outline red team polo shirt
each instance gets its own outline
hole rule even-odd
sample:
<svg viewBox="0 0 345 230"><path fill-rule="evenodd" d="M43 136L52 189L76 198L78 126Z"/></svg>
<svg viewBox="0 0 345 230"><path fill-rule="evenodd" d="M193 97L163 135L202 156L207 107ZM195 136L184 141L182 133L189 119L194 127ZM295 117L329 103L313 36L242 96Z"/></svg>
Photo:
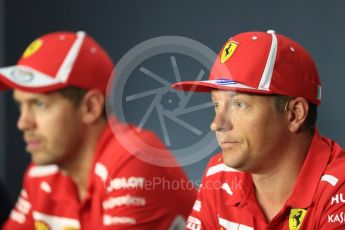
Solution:
<svg viewBox="0 0 345 230"><path fill-rule="evenodd" d="M79 201L78 195L75 185L70 178L62 174L56 165L38 166L30 165L24 177L23 188L16 204L4 226L5 230L28 229L57 230L88 229L92 230L105 229L151 229L183 229L185 225L185 220L190 212L196 195L194 189L179 186L169 187L169 182L179 182L188 180L182 169L177 167L173 168L154 166L139 160L122 147L115 138L109 127L107 127L99 140L89 176L87 194L83 201ZM141 136L149 142L159 144L159 140L152 133L144 131Z"/></svg>
<svg viewBox="0 0 345 230"><path fill-rule="evenodd" d="M188 220L187 229L198 230L202 229L209 230L221 229L236 230L249 230L253 229L258 230L309 230L320 229L324 230L345 229L345 151L337 144L331 140L320 136L316 130L304 163L299 174L291 195L287 200L284 206L274 218L268 223L256 200L252 178L249 173L240 172L228 167L223 163L222 156L219 154L212 158L208 165L203 178L202 185L199 190L198 197L194 205L193 210Z"/></svg>

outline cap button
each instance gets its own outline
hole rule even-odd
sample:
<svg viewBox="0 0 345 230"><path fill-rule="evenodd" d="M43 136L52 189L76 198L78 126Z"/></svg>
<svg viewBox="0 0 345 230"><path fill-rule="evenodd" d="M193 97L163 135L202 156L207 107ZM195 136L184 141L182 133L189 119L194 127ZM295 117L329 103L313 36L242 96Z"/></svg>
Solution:
<svg viewBox="0 0 345 230"><path fill-rule="evenodd" d="M267 33L271 34L275 34L277 33L273 30L268 30Z"/></svg>

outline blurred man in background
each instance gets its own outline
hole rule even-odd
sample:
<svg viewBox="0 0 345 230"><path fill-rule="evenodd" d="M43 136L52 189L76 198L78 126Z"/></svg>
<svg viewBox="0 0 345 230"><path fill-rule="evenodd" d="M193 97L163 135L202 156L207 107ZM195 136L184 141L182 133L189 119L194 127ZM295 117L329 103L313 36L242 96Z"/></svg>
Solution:
<svg viewBox="0 0 345 230"><path fill-rule="evenodd" d="M43 36L33 41L25 51L16 66L5 67L0 69L1 80L5 86L14 90L13 97L20 111L17 127L23 134L26 145L26 151L31 154L32 162L27 169L23 181L23 189L3 229L153 229L179 229L184 227L184 221L191 209L195 191L181 188L174 190L165 188L163 184L156 184L153 188L145 185L160 177L170 182L188 178L180 167L170 168L151 165L136 158L133 153L129 153L115 138L107 122L105 110L105 96L107 83L112 73L114 66L109 56L95 40L83 32L55 32ZM143 140L153 145L163 147L155 135L147 130L139 134Z"/></svg>

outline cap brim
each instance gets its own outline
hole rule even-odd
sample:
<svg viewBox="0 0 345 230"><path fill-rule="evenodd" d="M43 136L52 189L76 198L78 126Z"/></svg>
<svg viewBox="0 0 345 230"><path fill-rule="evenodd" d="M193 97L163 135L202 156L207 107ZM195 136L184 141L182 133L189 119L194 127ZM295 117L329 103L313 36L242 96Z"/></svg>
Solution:
<svg viewBox="0 0 345 230"><path fill-rule="evenodd" d="M17 89L29 92L38 93L44 93L60 89L66 87L67 85L56 80L49 76L25 66L14 65L16 66L12 66L0 68L0 90L13 89Z"/></svg>
<svg viewBox="0 0 345 230"><path fill-rule="evenodd" d="M260 90L231 80L225 82L222 80L208 80L206 81L186 81L174 83L172 86L173 89L184 91L206 92L209 92L213 90L235 91L247 93L264 94L272 94L272 92L265 90Z"/></svg>

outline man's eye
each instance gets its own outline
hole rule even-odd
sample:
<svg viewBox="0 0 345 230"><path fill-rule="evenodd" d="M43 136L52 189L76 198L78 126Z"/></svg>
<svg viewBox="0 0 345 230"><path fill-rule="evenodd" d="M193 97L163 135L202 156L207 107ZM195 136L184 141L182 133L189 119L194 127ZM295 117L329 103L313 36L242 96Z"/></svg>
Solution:
<svg viewBox="0 0 345 230"><path fill-rule="evenodd" d="M219 105L219 103L218 102L214 102L214 108L217 109Z"/></svg>
<svg viewBox="0 0 345 230"><path fill-rule="evenodd" d="M233 107L234 105L236 109L244 109L248 106L247 105L245 102L239 101L234 101L233 103Z"/></svg>
<svg viewBox="0 0 345 230"><path fill-rule="evenodd" d="M35 101L35 106L39 108L45 108L46 107L46 103L45 103L42 101Z"/></svg>

